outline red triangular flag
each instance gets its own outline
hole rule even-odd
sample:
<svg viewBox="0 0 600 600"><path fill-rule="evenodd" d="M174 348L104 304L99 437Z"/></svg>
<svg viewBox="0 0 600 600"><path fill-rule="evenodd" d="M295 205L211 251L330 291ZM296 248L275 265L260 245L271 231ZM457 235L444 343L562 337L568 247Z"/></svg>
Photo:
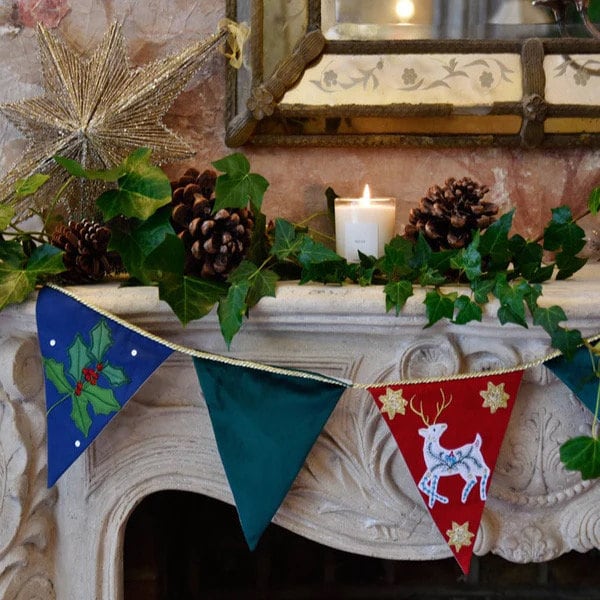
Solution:
<svg viewBox="0 0 600 600"><path fill-rule="evenodd" d="M394 437L417 486L433 519L464 573L468 573L474 545L491 479L522 376L523 370L497 375L478 375L471 378L446 381L370 387L370 391Z"/></svg>

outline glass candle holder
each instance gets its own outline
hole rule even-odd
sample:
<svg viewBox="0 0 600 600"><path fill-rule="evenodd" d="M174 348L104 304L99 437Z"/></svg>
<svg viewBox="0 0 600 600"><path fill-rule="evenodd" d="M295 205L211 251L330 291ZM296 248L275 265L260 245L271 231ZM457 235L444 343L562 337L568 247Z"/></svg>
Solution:
<svg viewBox="0 0 600 600"><path fill-rule="evenodd" d="M351 262L359 262L358 250L364 254L379 257L383 255L385 245L395 234L396 198L370 198L369 188L367 184L362 198L335 198L335 211L336 252Z"/></svg>

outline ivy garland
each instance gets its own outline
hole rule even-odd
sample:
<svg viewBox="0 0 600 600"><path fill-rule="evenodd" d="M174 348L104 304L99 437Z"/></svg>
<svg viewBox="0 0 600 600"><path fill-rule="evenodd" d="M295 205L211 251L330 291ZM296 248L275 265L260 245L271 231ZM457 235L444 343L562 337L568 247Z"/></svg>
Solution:
<svg viewBox="0 0 600 600"><path fill-rule="evenodd" d="M79 178L110 182L115 186L98 197L96 207L111 230L110 250L118 253L130 279L139 285L157 285L160 299L166 301L183 325L207 315L216 306L222 335L228 347L251 310L263 296L276 296L276 281L283 279L334 284L382 285L387 310L399 314L416 286L427 288L424 301L428 327L443 319L459 325L482 320L483 308L493 298L498 300L497 318L501 324L512 323L528 328L528 319L549 333L551 344L569 359L582 344L586 344L599 388L591 435L568 440L560 448L561 459L567 468L580 471L584 478L600 477L600 439L598 433L600 406L600 345L586 343L578 330L566 327L567 316L560 306L541 307L538 303L544 281L568 278L587 262L578 256L585 244L585 234L567 206L555 208L539 240L530 241L517 234L510 235L514 211L505 214L483 232L475 232L472 241L464 249L434 251L422 235L415 243L400 236L393 237L380 258L361 254L359 263L349 263L320 241L305 224L297 225L279 217L271 228L260 208L269 183L263 176L251 172L247 157L237 152L213 163L217 171L215 212L222 208L251 208L256 219L251 246L244 260L229 274L225 282L190 277L184 273L185 249L171 224L171 185L165 172L150 163L150 150L139 148L115 168L105 171L88 171L72 159L54 157L71 176L42 214L32 207L27 215L15 215L14 207L0 204L0 308L25 300L36 286L57 277L65 270L61 250L50 244L55 207L66 187ZM37 174L16 183L16 198L22 199L39 193L49 176ZM41 219L40 231L26 231L19 226L25 216ZM600 208L600 187L591 192L587 211L596 214ZM463 283L466 293L444 291L443 285ZM553 263L544 263L544 251L554 252ZM330 188L326 193L331 211L335 194Z"/></svg>

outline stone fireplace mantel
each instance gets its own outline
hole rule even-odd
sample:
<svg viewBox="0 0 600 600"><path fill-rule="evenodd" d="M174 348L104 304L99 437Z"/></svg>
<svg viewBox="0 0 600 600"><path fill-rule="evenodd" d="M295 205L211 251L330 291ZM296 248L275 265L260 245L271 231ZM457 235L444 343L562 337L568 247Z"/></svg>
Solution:
<svg viewBox="0 0 600 600"><path fill-rule="evenodd" d="M190 357L176 353L163 364L55 486L46 490L45 413L42 374L35 327L35 304L29 302L0 312L0 384L0 598L122 599L123 538L128 515L145 496L164 489L192 491L232 503L198 382ZM461 327L442 322L424 330L423 292L416 293L400 316L386 314L382 288L337 287L281 283L276 298L262 299L231 346L230 355L262 362L311 370L363 383L440 376L516 365L544 355L550 350L547 335L538 327L499 326L491 306L482 323ZM340 401L274 520L279 525L323 544L366 555L393 559L428 560L452 555L429 517L393 439L366 391L347 390ZM541 365L526 372L499 459L475 547L476 555L492 552L516 562L545 561L570 550L584 551L600 545L600 485L563 470L557 449L565 439L588 432L592 416L549 371ZM72 288L81 299L114 313L144 329L182 345L228 355L214 315L182 327L153 288L121 288L110 284ZM561 305L569 316L569 324L589 336L600 332L600 267L593 264L569 281L545 285L544 303Z"/></svg>

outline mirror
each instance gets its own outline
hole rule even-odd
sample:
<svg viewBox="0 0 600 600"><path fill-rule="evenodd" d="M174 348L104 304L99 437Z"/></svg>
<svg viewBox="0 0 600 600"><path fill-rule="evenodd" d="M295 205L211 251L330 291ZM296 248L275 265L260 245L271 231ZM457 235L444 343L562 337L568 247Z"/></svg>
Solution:
<svg viewBox="0 0 600 600"><path fill-rule="evenodd" d="M246 144L273 145L464 146L501 145L529 147L600 145L600 41L591 37L595 30L586 17L593 12L585 0L382 0L228 0L228 18L248 22L252 31L242 70L228 73L226 144L234 147Z"/></svg>

